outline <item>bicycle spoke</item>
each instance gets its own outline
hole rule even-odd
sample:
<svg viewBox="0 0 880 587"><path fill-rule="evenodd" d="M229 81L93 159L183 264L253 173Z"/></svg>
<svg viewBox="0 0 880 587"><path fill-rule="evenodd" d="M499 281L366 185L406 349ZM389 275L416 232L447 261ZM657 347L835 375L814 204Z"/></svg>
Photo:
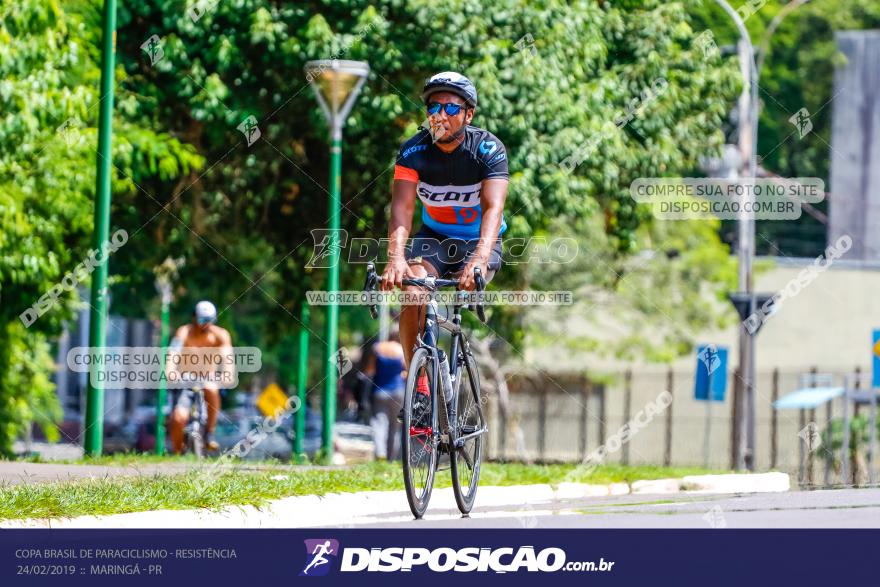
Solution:
<svg viewBox="0 0 880 587"><path fill-rule="evenodd" d="M467 451L460 450L460 454L464 459L469 469L472 471L474 467L474 462L472 456L467 453Z"/></svg>

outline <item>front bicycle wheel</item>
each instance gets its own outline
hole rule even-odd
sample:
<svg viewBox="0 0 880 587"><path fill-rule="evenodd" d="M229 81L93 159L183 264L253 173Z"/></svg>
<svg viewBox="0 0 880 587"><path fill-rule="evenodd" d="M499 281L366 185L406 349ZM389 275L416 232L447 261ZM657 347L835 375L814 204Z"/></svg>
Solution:
<svg viewBox="0 0 880 587"><path fill-rule="evenodd" d="M417 519L422 517L426 511L433 487L434 473L438 456L436 437L437 420L431 401L436 389L436 372L434 359L425 348L419 348L413 355L408 372L403 405L402 448L404 479L407 497L412 513ZM417 391L418 382L421 377L426 377L431 396L424 396Z"/></svg>
<svg viewBox="0 0 880 587"><path fill-rule="evenodd" d="M198 459L202 459L205 455L205 444L202 432L200 426L193 426L193 428L188 436L188 450Z"/></svg>
<svg viewBox="0 0 880 587"><path fill-rule="evenodd" d="M453 489L458 507L462 514L468 514L474 505L481 467L483 431L486 427L481 400L479 375L475 361L469 352L465 351L463 360L460 356L458 375L460 382L457 398L456 409L455 443L462 442L462 446L458 447L453 451L450 459Z"/></svg>

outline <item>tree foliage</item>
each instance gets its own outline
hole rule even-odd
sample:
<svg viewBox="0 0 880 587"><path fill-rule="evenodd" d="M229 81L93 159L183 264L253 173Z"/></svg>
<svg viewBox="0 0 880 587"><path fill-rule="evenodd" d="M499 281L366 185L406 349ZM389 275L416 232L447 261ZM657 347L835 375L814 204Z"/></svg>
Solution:
<svg viewBox="0 0 880 587"><path fill-rule="evenodd" d="M369 61L372 70L345 128L342 223L352 237L385 237L393 160L399 144L416 129L425 116L417 95L425 78L438 71L459 70L476 81L481 99L474 123L499 135L509 150L511 178L507 213L511 237L529 237L565 225L589 232L582 255L605 258L613 269L590 283L614 292L630 255L649 247L664 250L674 240L712 258L724 250L697 226L659 227L629 198L628 185L637 177L687 174L724 139L717 130L739 88L735 63L703 54L686 3L661 1L465 0L355 0L287 2L264 0L159 0L120 4L118 18L112 227L126 229L130 241L112 256L114 312L138 317L155 312L154 268L169 256L187 259L176 291L175 318L183 320L197 298L213 298L238 344L257 344L267 349L293 331L305 290L322 287L324 272L305 268L313 250L310 229L326 226L329 155L326 124L302 72L307 60L341 58ZM1 335L25 348L40 349L42 337L54 335L69 312L54 310L22 332L16 324L17 315L85 257L90 245L94 182L99 46L98 0L77 0L64 3L4 0L0 47L0 230ZM21 379L9 379L22 355L7 352L0 369L0 395L21 399L27 392ZM492 326L512 341L521 335L519 313L496 311ZM343 311L343 341L367 322L362 307ZM497 278L500 287L528 285L530 276L512 265ZM598 137L597 146L571 172L561 163ZM361 286L362 265L343 266L343 288ZM257 121L261 137L250 145L238 127L250 115ZM643 93L661 80L664 90L648 100ZM321 337L321 312L314 312L313 332Z"/></svg>
<svg viewBox="0 0 880 587"><path fill-rule="evenodd" d="M52 434L52 423L60 413L49 376L52 366L47 339L58 334L63 320L69 318L77 297L76 291L64 291L57 302L27 328L18 318L87 256L91 239L95 177L95 152L99 70L98 63L98 2L69 2L63 9L56 2L25 0L18 2L4 1L0 7L0 454L9 454L13 437L32 421L39 422ZM184 165L191 161L180 154L198 158L193 149L172 138L158 135L148 128L137 128L124 119L125 96L120 96L123 105L117 118L114 186L117 194L132 193L131 168L142 164L142 158L165 151Z"/></svg>
<svg viewBox="0 0 880 587"><path fill-rule="evenodd" d="M310 229L326 225L328 157L326 124L302 72L306 60L340 58L369 61L372 71L345 129L342 226L354 237L385 237L392 163L398 146L425 117L417 95L425 78L438 71L458 69L476 81L481 97L474 123L494 131L507 144L512 172L507 213L511 236L528 236L547 227L554 218L600 217L597 228L610 236L603 243L613 255L625 255L635 249L635 231L647 220L629 196L628 185L635 177L682 173L694 167L698 157L721 143L718 127L738 86L734 67L703 56L683 2L499 2L455 1L439 4L422 0L279 3L262 0L196 4L167 1L127 5L120 16L121 50L128 75L125 88L138 97L137 112L143 124L159 127L194 146L206 159L205 171L175 184L156 177L130 198L131 220L148 218L167 206L144 230L150 238L124 252L128 292L117 295L142 311L152 277L148 269L168 254L199 260L188 266L180 298L183 312L197 296L211 295L223 310L235 302L231 327L241 333L290 332L305 290L322 286L323 274L303 269L313 251ZM630 103L659 79L668 84L666 93L640 107L632 121L619 129L615 124ZM571 174L559 164L598 133L606 139ZM249 147L237 126L250 114L257 119L262 137ZM162 59L153 64L140 47L152 34L161 39ZM343 270L343 287L358 287L363 279L360 265ZM522 281L513 268L500 283ZM351 326L364 312L343 312ZM201 16L194 22L187 10L194 7Z"/></svg>
<svg viewBox="0 0 880 587"><path fill-rule="evenodd" d="M761 113L759 131L758 152L760 164L773 173L786 177L820 177L826 182L826 191L832 191L829 181L831 145L831 123L835 68L845 62L845 57L838 51L835 35L837 31L875 29L880 27L880 4L873 0L812 0L785 13L774 33L767 37L768 27L792 0L770 0L745 22L756 49L764 45L765 38L769 39L760 78ZM821 253L826 245L826 225L804 213L798 221L761 221L757 223L757 249L760 254L813 257ZM719 44L734 44L738 37L730 19L714 2L705 2L703 7L694 9L695 21L713 30ZM813 129L801 139L790 118L802 108L808 110ZM734 232L730 221L724 231L728 241ZM819 211L828 214L827 201L815 206Z"/></svg>

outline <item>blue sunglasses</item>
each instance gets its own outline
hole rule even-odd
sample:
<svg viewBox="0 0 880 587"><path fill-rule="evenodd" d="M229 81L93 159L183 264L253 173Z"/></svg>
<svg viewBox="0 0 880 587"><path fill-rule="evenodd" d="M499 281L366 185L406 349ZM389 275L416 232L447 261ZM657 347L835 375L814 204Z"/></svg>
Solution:
<svg viewBox="0 0 880 587"><path fill-rule="evenodd" d="M440 110L444 110L448 116L457 116L465 106L453 103L448 103L430 102L427 106L427 110L428 114L433 115L439 114Z"/></svg>

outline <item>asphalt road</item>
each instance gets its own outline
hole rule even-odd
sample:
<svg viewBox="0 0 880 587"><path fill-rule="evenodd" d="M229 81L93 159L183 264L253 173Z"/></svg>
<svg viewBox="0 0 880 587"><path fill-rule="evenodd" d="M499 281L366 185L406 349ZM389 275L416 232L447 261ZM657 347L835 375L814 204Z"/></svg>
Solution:
<svg viewBox="0 0 880 587"><path fill-rule="evenodd" d="M452 510L429 511L423 520L405 520L405 513L378 516L366 523L359 523L356 527L404 528L644 528L880 528L880 488L866 488L738 495L705 495L683 494L655 495L632 495L557 501L540 506L495 509L480 503L478 492L476 506L471 516L465 519Z"/></svg>
<svg viewBox="0 0 880 587"><path fill-rule="evenodd" d="M19 461L0 461L0 486L9 485L51 482L114 477L183 473L195 466L187 463L139 464L136 466L76 465L57 463L35 463Z"/></svg>

